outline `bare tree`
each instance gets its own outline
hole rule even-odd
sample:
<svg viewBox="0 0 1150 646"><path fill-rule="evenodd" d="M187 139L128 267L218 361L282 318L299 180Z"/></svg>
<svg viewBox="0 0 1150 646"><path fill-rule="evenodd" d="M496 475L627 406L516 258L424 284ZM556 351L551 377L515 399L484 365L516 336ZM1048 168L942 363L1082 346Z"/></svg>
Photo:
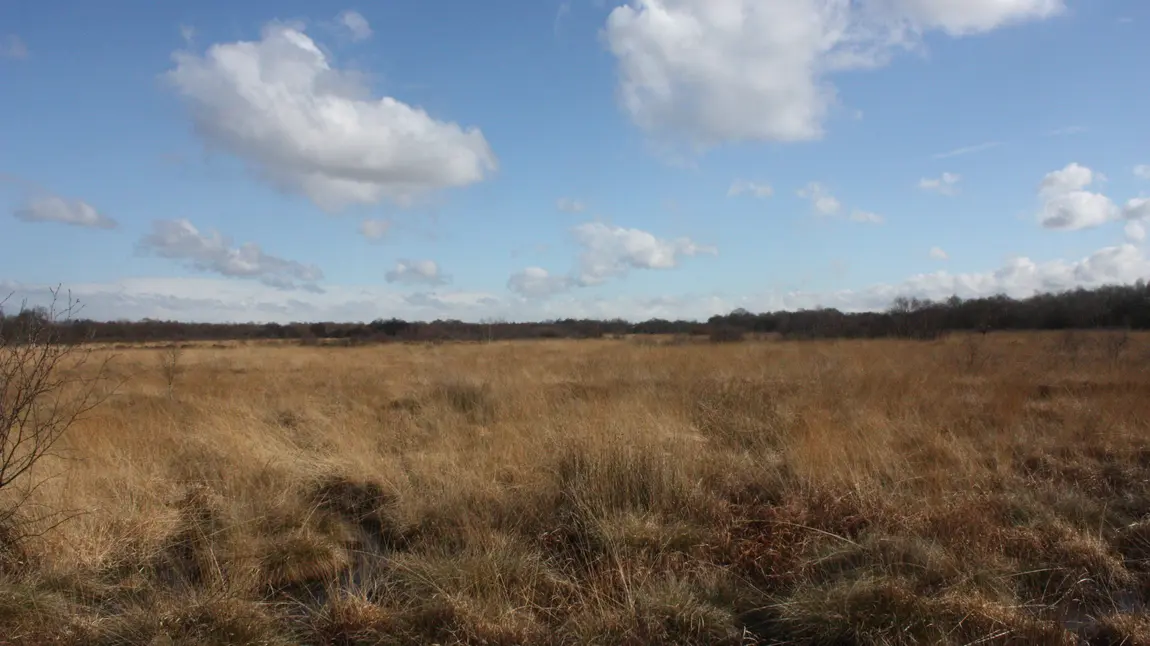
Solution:
<svg viewBox="0 0 1150 646"><path fill-rule="evenodd" d="M29 473L42 458L49 454L60 437L83 416L102 402L111 391L107 388L109 359L98 360L91 346L65 340L68 329L80 305L69 296L63 304L56 288L48 308L29 308L22 304L18 314L0 319L0 493L9 494L16 490L14 483L20 484L20 492L13 498L6 494L0 502L0 523L9 522L38 485L30 482Z"/></svg>

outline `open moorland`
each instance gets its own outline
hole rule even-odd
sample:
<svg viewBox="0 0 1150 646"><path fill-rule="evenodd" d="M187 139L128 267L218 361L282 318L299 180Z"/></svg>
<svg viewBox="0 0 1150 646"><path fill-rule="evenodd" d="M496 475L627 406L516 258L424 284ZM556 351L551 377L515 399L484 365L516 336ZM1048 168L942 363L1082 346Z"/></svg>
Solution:
<svg viewBox="0 0 1150 646"><path fill-rule="evenodd" d="M5 521L0 564L0 644L693 644L1150 643L1150 371L1150 337L1119 332L957 334L936 341L751 341L723 344L668 338L372 345L352 348L261 343L96 349L87 366L57 368L76 379L111 357L99 403L68 428L49 455L0 494L17 513Z"/></svg>

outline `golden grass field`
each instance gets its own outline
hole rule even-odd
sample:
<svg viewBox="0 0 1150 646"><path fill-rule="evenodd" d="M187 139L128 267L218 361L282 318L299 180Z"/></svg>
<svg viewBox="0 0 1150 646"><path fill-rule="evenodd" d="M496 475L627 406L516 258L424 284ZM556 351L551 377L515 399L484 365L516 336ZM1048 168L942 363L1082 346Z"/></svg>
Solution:
<svg viewBox="0 0 1150 646"><path fill-rule="evenodd" d="M1134 335L1126 346L1101 333L956 335L941 341L763 341L720 345L626 340L375 346L348 348L247 345L184 348L170 397L157 348L111 349L118 390L67 434L33 475L43 481L27 507L66 513L66 521L9 549L0 572L0 644L695 644L1150 643L1150 620L1141 613L1150 593L1150 337Z"/></svg>

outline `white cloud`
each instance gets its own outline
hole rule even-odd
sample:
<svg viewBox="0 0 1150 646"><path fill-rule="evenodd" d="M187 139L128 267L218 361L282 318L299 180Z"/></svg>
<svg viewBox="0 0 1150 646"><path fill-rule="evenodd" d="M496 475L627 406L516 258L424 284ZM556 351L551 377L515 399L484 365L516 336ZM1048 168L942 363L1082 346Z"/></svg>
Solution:
<svg viewBox="0 0 1150 646"><path fill-rule="evenodd" d="M511 321L536 321L571 317L581 318L646 320L653 317L703 319L735 307L717 296L683 295L651 298L615 297L576 298L570 295L546 299L527 299L509 294L498 295L486 292L450 291L406 293L381 286L328 286L322 293L276 290L251 281L198 278L145 278L106 283L64 285L83 305L82 316L102 320L154 318L164 320L223 322L247 321L288 323L295 321L368 321L395 316L409 320L458 319L468 321L499 319ZM45 302L53 285L32 285L0 281L0 291L33 305Z"/></svg>
<svg viewBox="0 0 1150 646"><path fill-rule="evenodd" d="M703 254L717 254L717 249L712 246L700 245L685 237L672 240L659 238L646 231L621 227L598 222L588 222L575 227L572 231L576 242L583 248L579 258L579 269L575 279L581 286L599 285L610 278L624 276L630 269L670 269L678 266L682 258Z"/></svg>
<svg viewBox="0 0 1150 646"><path fill-rule="evenodd" d="M393 316L414 320L453 318L470 321L496 317L512 321L591 317L642 320L654 317L702 320L741 307L757 312L833 306L844 311L884 310L896 296L914 296L939 300L954 295L970 298L1003 294L1020 299L1037 293L1111 284L1130 284L1150 274L1150 261L1136 245L1124 244L1100 249L1083 259L1037 262L1024 256L1011 259L999 268L982 272L955 274L943 271L912 276L900 282L832 292L770 291L740 296L681 294L656 297L577 297L575 292L546 299L461 291L407 294L386 287L326 286L323 292L276 290L256 282L201 278L127 279L113 283L64 285L84 304L83 316L100 320L153 318L204 321L366 321ZM31 285L0 281L0 291L32 305L44 303L53 285Z"/></svg>
<svg viewBox="0 0 1150 646"><path fill-rule="evenodd" d="M1150 198L1131 198L1125 205L1122 210L1123 217L1129 220L1150 220Z"/></svg>
<svg viewBox="0 0 1150 646"><path fill-rule="evenodd" d="M334 211L353 204L374 204L388 199L404 205L430 191L478 183L497 168L497 161L482 133L476 128L465 129L454 123L436 120L421 108L413 107L391 97L374 97L360 75L335 68L321 49L299 29L280 24L266 26L259 41L215 44L202 55L185 51L174 53L175 67L164 75L188 105L197 132L207 143L240 157L268 181L285 191L303 194L325 210Z"/></svg>
<svg viewBox="0 0 1150 646"><path fill-rule="evenodd" d="M187 261L190 266L201 271L212 272L231 277L256 278L267 285L284 289L301 288L311 290L319 290L315 283L323 278L323 273L317 266L284 259L264 253L259 245L249 242L234 248L230 239L215 231L202 233L186 219L153 221L153 231L140 240L139 249L164 258Z"/></svg>
<svg viewBox="0 0 1150 646"><path fill-rule="evenodd" d="M1047 199L1040 216L1041 224L1046 228L1075 230L1095 227L1115 219L1118 211L1112 201L1103 194L1084 191L1074 191Z"/></svg>
<svg viewBox="0 0 1150 646"><path fill-rule="evenodd" d="M561 211L568 213L581 213L587 209L585 202L577 199L566 197L561 197L556 202L556 208Z"/></svg>
<svg viewBox="0 0 1150 646"><path fill-rule="evenodd" d="M24 60L30 55L27 47L21 38L13 34L0 38L0 58L7 58L17 60Z"/></svg>
<svg viewBox="0 0 1150 646"><path fill-rule="evenodd" d="M1095 227L1118 218L1120 213L1115 204L1104 194L1084 190L1100 178L1091 169L1072 162L1064 168L1047 174L1040 184L1039 193L1043 203L1038 218L1041 225L1047 228L1056 229L1075 230Z"/></svg>
<svg viewBox="0 0 1150 646"><path fill-rule="evenodd" d="M1060 260L1038 263L1026 257L1018 257L1010 260L997 270L970 274L951 274L944 272L914 276L897 286L872 289L877 293L890 293L896 291L939 299L954 294L964 297L987 296L1000 292L1013 297L1026 297L1038 292L1055 292L1079 287L1090 288L1110 284L1128 284L1146 276L1150 268L1150 262L1137 247L1127 244L1099 249L1086 258L1071 262Z"/></svg>
<svg viewBox="0 0 1150 646"><path fill-rule="evenodd" d="M1059 128L1048 132L1046 136L1066 136L1084 133L1088 130L1086 127L1080 126L1069 126L1067 127Z"/></svg>
<svg viewBox="0 0 1150 646"><path fill-rule="evenodd" d="M553 33L556 37L559 35L561 23L571 12L570 0L562 0L559 5L553 20Z"/></svg>
<svg viewBox="0 0 1150 646"><path fill-rule="evenodd" d="M985 32L1005 25L1052 16L1062 10L1062 0L732 0L632 0L610 12L604 30L605 44L618 61L618 98L622 108L638 126L650 132L679 133L698 146L734 141L793 141L814 139L823 135L824 121L839 99L829 77L837 72L882 67L900 50L915 46L924 31L941 30L953 36Z"/></svg>
<svg viewBox="0 0 1150 646"><path fill-rule="evenodd" d="M364 236L370 239L377 240L383 238L389 231L392 225L391 220L367 218L361 221L358 230Z"/></svg>
<svg viewBox="0 0 1150 646"><path fill-rule="evenodd" d="M181 25L179 29L182 40L184 41L185 45L190 46L194 43L196 32L195 27L188 25Z"/></svg>
<svg viewBox="0 0 1150 646"><path fill-rule="evenodd" d="M388 283L397 283L413 285L417 284L432 285L441 285L449 282L450 278L442 274L440 267L432 260L416 260L400 259L394 268L386 273L385 278Z"/></svg>
<svg viewBox="0 0 1150 646"><path fill-rule="evenodd" d="M953 196L959 192L957 185L961 179L961 176L948 172L944 172L939 178L922 178L919 183L919 188L923 190L936 192L942 195Z"/></svg>
<svg viewBox="0 0 1150 646"><path fill-rule="evenodd" d="M880 0L878 4L886 5L898 15L906 17L921 27L939 29L953 36L958 36L985 32L1004 26L1026 21L1045 19L1059 14L1065 10L1064 0Z"/></svg>
<svg viewBox="0 0 1150 646"><path fill-rule="evenodd" d="M939 247L935 246L930 249L929 254L931 258L938 260L948 260L949 256L946 251Z"/></svg>
<svg viewBox="0 0 1150 646"><path fill-rule="evenodd" d="M769 184L765 183L761 183L745 180L735 180L730 186L727 193L727 197L735 197L743 194L748 193L757 198L766 198L772 196L774 192L773 187Z"/></svg>
<svg viewBox="0 0 1150 646"><path fill-rule="evenodd" d="M351 10L347 10L340 13L337 17L338 22L349 31L353 41L360 41L365 40L371 37L373 33L369 23L360 13Z"/></svg>
<svg viewBox="0 0 1150 646"><path fill-rule="evenodd" d="M795 192L798 196L809 201L814 213L821 217L838 217L843 210L843 205L840 200L833 196L825 186L818 182L811 182ZM865 224L880 225L885 223L885 218L880 214L856 208L852 210L846 218L854 222Z"/></svg>
<svg viewBox="0 0 1150 646"><path fill-rule="evenodd" d="M1001 146L1004 142L996 141L992 141L979 144L962 147L933 155L933 159L944 159L971 154L988 150Z"/></svg>
<svg viewBox="0 0 1150 646"><path fill-rule="evenodd" d="M821 184L817 182L811 182L806 186L798 190L796 194L800 197L810 200L812 207L816 213L827 216L836 214L840 211L842 206L839 200L829 193L829 191Z"/></svg>
<svg viewBox="0 0 1150 646"><path fill-rule="evenodd" d="M1133 172L1135 176L1141 179L1150 180L1150 165L1138 165L1134 167Z"/></svg>
<svg viewBox="0 0 1150 646"><path fill-rule="evenodd" d="M1143 242L1146 238L1146 232L1144 226L1138 221L1131 220L1126 223L1124 227L1124 235L1127 241L1133 244L1138 244Z"/></svg>
<svg viewBox="0 0 1150 646"><path fill-rule="evenodd" d="M529 267L512 274L507 283L508 289L523 297L531 299L545 298L566 291L572 287L573 283L571 277L551 275L547 270L537 267Z"/></svg>
<svg viewBox="0 0 1150 646"><path fill-rule="evenodd" d="M1048 173L1041 182L1040 191L1046 195L1056 195L1083 189L1095 181L1095 175L1091 169L1072 162L1061 170Z"/></svg>
<svg viewBox="0 0 1150 646"><path fill-rule="evenodd" d="M677 268L684 258L704 254L714 255L718 253L715 247L696 243L689 238L663 239L643 230L626 228L599 222L586 222L571 229L574 240L581 247L577 268L567 275L554 275L540 267L529 267L511 274L507 283L508 289L521 296L533 299L545 298L574 288L600 285L611 279L624 277L632 270L663 270Z"/></svg>
<svg viewBox="0 0 1150 646"><path fill-rule="evenodd" d="M866 224L880 225L885 223L885 218L878 214L871 212L859 210L854 210L850 216L850 220L856 222Z"/></svg>
<svg viewBox="0 0 1150 646"><path fill-rule="evenodd" d="M116 221L101 213L97 209L86 202L52 195L43 195L30 198L14 212L14 217L27 222L53 222L88 228L113 229L118 226Z"/></svg>

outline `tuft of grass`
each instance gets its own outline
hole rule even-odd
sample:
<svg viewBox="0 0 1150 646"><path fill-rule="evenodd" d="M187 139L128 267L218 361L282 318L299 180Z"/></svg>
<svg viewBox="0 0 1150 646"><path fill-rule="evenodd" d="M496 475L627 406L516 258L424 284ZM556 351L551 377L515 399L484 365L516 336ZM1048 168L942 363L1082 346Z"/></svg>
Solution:
<svg viewBox="0 0 1150 646"><path fill-rule="evenodd" d="M495 421L497 409L496 403L491 387L487 384L473 380L461 379L453 379L440 381L434 384L431 390L432 398L444 403L451 409L464 416L471 422L477 424L488 424Z"/></svg>

